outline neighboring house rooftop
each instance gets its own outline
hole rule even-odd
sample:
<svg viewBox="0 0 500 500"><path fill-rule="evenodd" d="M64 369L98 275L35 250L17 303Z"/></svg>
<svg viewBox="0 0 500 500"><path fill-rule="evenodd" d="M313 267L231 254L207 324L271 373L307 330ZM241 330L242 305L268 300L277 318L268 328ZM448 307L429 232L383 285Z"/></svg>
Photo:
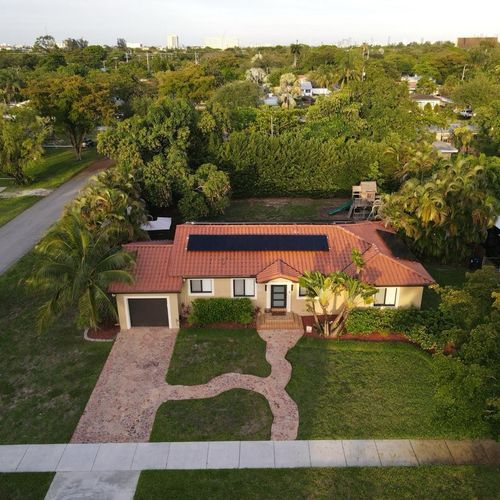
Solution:
<svg viewBox="0 0 500 500"><path fill-rule="evenodd" d="M411 99L418 101L441 101L440 97L435 95L423 94L415 93L410 96Z"/></svg>
<svg viewBox="0 0 500 500"><path fill-rule="evenodd" d="M445 153L449 153L451 154L458 153L458 149L456 148L452 145L446 142L442 141L435 141L431 144L438 152Z"/></svg>
<svg viewBox="0 0 500 500"><path fill-rule="evenodd" d="M431 284L435 281L391 229L384 227L382 223L370 221L353 224L199 224L188 223L177 227L174 242L145 242L131 243L124 246L126 250L137 252L135 275L135 283L131 285L113 284L109 290L115 293L134 292L180 292L184 278L255 277L260 283L281 277L297 282L300 275L307 271L317 270L325 274L337 271L344 271L351 274L355 272L351 260L351 252L356 247L365 257L364 279L377 286L423 286ZM189 250L189 237L195 235L240 235L264 237L268 235L274 238L280 235L321 235L327 238L328 248L305 250L223 250Z"/></svg>

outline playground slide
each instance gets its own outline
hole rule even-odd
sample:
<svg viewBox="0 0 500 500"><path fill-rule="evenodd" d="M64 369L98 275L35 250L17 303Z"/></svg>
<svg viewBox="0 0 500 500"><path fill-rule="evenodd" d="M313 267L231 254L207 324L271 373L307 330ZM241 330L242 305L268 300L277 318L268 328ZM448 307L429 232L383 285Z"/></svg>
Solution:
<svg viewBox="0 0 500 500"><path fill-rule="evenodd" d="M352 205L353 201L352 199L347 201L341 205L333 209L328 212L329 215L334 215L343 211L347 210Z"/></svg>

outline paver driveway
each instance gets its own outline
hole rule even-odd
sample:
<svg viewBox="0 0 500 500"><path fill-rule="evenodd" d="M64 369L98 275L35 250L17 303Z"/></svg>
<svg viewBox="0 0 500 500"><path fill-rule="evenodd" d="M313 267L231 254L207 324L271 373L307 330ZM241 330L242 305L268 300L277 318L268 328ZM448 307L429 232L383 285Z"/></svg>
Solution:
<svg viewBox="0 0 500 500"><path fill-rule="evenodd" d="M271 432L271 440L296 440L299 420L298 407L285 390L291 376L292 367L285 357L289 349L293 347L302 335L302 330L258 331L259 335L266 341L266 358L272 369L268 378L236 373L227 373L216 377L206 384L193 386L169 385L165 379L175 343L177 330L161 328L135 328L131 330L120 332L72 438L72 443L121 442L141 442L148 441L159 405L168 400L200 399L216 396L223 392L237 388L256 391L266 397L274 417Z"/></svg>

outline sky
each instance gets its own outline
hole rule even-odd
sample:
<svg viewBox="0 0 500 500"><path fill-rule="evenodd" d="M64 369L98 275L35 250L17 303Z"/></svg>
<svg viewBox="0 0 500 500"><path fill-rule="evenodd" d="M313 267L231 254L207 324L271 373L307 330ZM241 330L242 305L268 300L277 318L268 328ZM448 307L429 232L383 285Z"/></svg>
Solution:
<svg viewBox="0 0 500 500"><path fill-rule="evenodd" d="M455 0L448 2L433 0L421 0L414 2L399 0L205 0L0 0L0 43L17 43L32 44L36 37L43 34L51 34L58 42L68 38L83 38L92 43L114 45L118 37L146 45L165 45L167 34L177 34L182 45L203 45L204 37L217 36L236 37L242 45L290 44L296 41L312 45L338 43L391 43L419 41L455 40L459 36L500 36L500 2L496 0Z"/></svg>

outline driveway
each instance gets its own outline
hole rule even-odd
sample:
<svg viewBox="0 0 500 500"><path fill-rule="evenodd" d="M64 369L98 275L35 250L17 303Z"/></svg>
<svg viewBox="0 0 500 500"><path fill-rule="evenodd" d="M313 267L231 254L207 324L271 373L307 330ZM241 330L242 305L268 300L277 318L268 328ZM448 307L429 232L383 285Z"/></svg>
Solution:
<svg viewBox="0 0 500 500"><path fill-rule="evenodd" d="M33 248L43 235L60 216L66 204L74 198L92 175L105 168L109 167L112 162L108 159L102 159L95 162L88 168L83 171L42 199L0 228L0 274L2 273Z"/></svg>
<svg viewBox="0 0 500 500"><path fill-rule="evenodd" d="M177 330L162 328L142 327L120 332L113 347L71 440L72 443L142 442L148 441L159 406L167 400L178 400L211 398L231 389L244 389L260 393L268 400L273 417L271 440L296 439L299 421L298 407L285 390L291 376L292 367L285 357L289 349L293 347L303 334L302 330L291 330L257 331L266 344L266 358L272 369L268 377L236 373L226 373L214 378L206 384L188 386L167 384L165 378L176 341Z"/></svg>

